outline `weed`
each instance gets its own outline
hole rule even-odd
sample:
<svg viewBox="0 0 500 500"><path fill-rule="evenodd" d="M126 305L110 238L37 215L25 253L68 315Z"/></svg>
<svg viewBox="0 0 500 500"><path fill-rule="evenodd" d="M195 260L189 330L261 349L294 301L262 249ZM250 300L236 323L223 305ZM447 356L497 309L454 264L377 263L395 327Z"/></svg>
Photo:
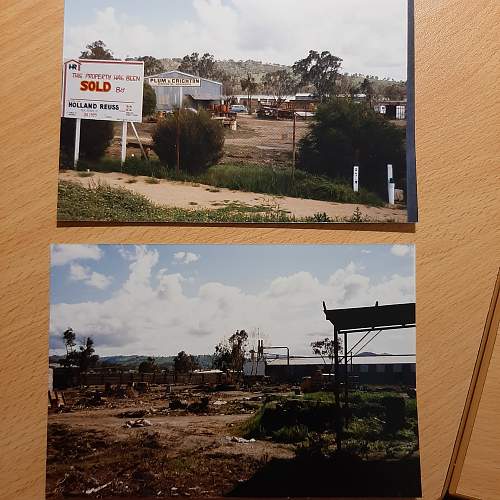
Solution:
<svg viewBox="0 0 500 500"><path fill-rule="evenodd" d="M357 203L372 206L383 206L383 201L375 194L364 189L360 189L359 193L355 193L347 179L332 179L298 170L292 175L292 168L247 164L234 165L228 164L213 165L203 172L192 174L182 171L178 173L174 169L170 169L163 165L157 160L146 160L135 157L127 159L123 167L118 160L105 159L95 162L83 162L81 167L101 172L121 172L133 175L140 175L152 177L187 182L196 187L202 184L213 186L215 192L219 192L221 187L239 191L262 193L277 196L285 196L343 203ZM353 222L358 222L353 215ZM359 211L358 218L363 216Z"/></svg>
<svg viewBox="0 0 500 500"><path fill-rule="evenodd" d="M290 426L283 427L276 431L272 434L273 440L277 442L288 443L295 443L303 441L307 438L308 434L308 428L303 425L296 425Z"/></svg>
<svg viewBox="0 0 500 500"><path fill-rule="evenodd" d="M199 223L235 223L258 222L262 223L277 222L295 222L294 218L288 216L282 212L275 212L270 209L264 212L258 207L249 207L239 204L230 204L218 209L184 209L167 207L155 204L142 195L123 188L113 188L108 185L95 183L87 188L77 183L61 181L59 185L58 216L59 220L82 221L143 222L176 222Z"/></svg>

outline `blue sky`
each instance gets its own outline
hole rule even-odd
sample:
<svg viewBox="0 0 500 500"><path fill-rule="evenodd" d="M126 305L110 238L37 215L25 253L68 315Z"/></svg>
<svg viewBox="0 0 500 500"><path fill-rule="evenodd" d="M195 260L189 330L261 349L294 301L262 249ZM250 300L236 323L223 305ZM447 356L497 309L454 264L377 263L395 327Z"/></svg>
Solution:
<svg viewBox="0 0 500 500"><path fill-rule="evenodd" d="M321 305L324 299L329 308L370 306L378 300L380 304L414 301L414 248L406 245L343 245L209 246L175 245L127 246L54 245L52 249L51 282L51 350L56 353L62 346L60 337L63 330L72 326L80 336L93 336L100 354L146 354L165 355L174 354L183 349L196 354L211 353L216 342L238 329L259 330L272 342L287 343L295 354L310 354L310 342L331 334L331 327L322 316ZM386 334L375 346L378 352L415 353L415 337L413 329Z"/></svg>
<svg viewBox="0 0 500 500"><path fill-rule="evenodd" d="M91 0L84 2L77 0L65 0L65 57L75 57L90 42L101 39L111 48L117 57L152 55L156 57L179 57L195 51L213 53L217 59L253 59L277 63L290 64L306 55L310 49L327 50L344 59L344 71L402 79L406 79L407 0L317 0L310 2L298 0L144 0L140 2L129 0Z"/></svg>

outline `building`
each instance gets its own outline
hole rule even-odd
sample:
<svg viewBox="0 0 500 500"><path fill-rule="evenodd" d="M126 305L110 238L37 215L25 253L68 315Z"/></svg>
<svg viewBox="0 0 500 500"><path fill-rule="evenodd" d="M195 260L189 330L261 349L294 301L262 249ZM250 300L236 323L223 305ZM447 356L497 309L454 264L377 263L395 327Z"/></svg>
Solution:
<svg viewBox="0 0 500 500"><path fill-rule="evenodd" d="M144 78L152 87L156 93L157 105L156 103L157 111L171 111L177 108L182 107L198 109L206 109L214 105L221 105L223 97L223 84L219 82L177 71L169 71Z"/></svg>
<svg viewBox="0 0 500 500"><path fill-rule="evenodd" d="M375 111L383 115L387 118L391 120L406 120L406 113L407 101L380 101L375 104Z"/></svg>
<svg viewBox="0 0 500 500"><path fill-rule="evenodd" d="M315 112L319 100L313 94L307 93L298 93L294 95L286 95L281 97L281 108L285 110L298 111ZM248 109L251 105L252 110L256 110L260 107L276 107L276 96L268 94L262 94L252 95L249 101L248 95L235 95L233 99L235 103L245 105Z"/></svg>
<svg viewBox="0 0 500 500"><path fill-rule="evenodd" d="M414 387L416 383L416 356L381 355L383 356L362 356L354 357L348 361L348 373L358 384L369 385L404 385ZM325 363L322 358L291 358L288 365L287 359L266 359L266 375L274 382L283 382L288 381L299 382L305 377L312 376L319 370L326 374L330 372L330 365ZM340 370L345 370L343 363ZM331 370L333 374L333 366Z"/></svg>
<svg viewBox="0 0 500 500"><path fill-rule="evenodd" d="M252 360L246 360L243 366L243 372L245 376L256 376L261 377L266 375L266 361L263 359L256 360L255 358Z"/></svg>

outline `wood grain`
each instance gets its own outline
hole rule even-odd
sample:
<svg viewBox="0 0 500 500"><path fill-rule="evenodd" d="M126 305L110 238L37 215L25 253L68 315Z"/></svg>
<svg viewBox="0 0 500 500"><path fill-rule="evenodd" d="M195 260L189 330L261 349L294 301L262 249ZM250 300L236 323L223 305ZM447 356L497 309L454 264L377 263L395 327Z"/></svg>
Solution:
<svg viewBox="0 0 500 500"><path fill-rule="evenodd" d="M1 276L0 395L2 414L0 438L0 498L28 500L44 498L48 331L49 243L340 243L417 243L418 387L424 498L438 498L445 476L483 328L499 263L500 226L499 221L499 106L497 92L498 70L498 22L500 14L499 0L416 0L416 51L417 170L419 186L420 221L414 232L398 232L391 228L357 231L350 226L341 228L141 227L56 227L56 211L59 109L59 80L62 48L63 0L1 0L0 24L1 162ZM499 498L500 430L497 417L500 412L500 346L498 342L490 373L458 492L488 498Z"/></svg>

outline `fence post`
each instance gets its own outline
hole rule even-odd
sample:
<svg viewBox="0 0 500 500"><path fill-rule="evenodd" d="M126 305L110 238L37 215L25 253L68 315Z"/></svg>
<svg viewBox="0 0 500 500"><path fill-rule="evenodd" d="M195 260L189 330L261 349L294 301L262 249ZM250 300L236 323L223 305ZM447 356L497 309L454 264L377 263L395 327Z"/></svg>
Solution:
<svg viewBox="0 0 500 500"><path fill-rule="evenodd" d="M390 205L394 205L395 203L395 184L393 179L391 179L389 183L389 203Z"/></svg>
<svg viewBox="0 0 500 500"><path fill-rule="evenodd" d="M395 182L393 180L394 176L393 175L393 166L392 164L388 164L387 167L387 171L388 189L388 193L389 203L392 203L390 202L391 196L391 183Z"/></svg>
<svg viewBox="0 0 500 500"><path fill-rule="evenodd" d="M359 166L354 166L353 171L353 191L357 193L359 192Z"/></svg>

